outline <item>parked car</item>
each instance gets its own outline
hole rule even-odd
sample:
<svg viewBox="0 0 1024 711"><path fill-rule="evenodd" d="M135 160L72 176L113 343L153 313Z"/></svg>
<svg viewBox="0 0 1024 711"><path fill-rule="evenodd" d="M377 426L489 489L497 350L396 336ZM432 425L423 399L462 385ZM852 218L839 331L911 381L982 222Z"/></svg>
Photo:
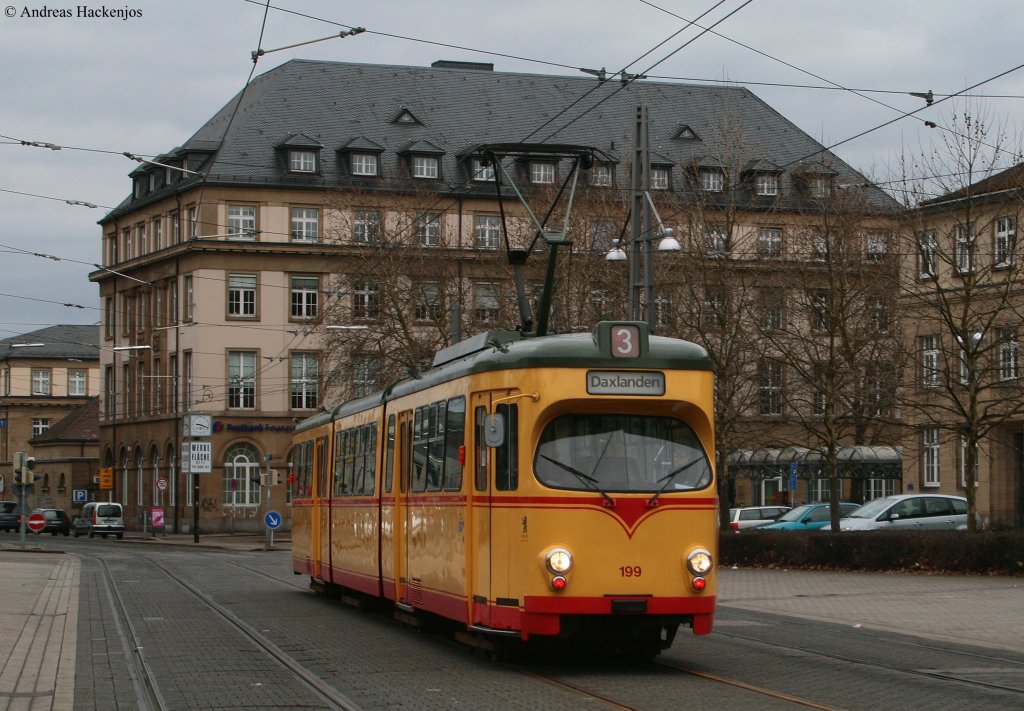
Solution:
<svg viewBox="0 0 1024 711"><path fill-rule="evenodd" d="M18 511L18 506L17 502L11 501L0 501L0 530L5 531L19 531L21 523L21 517Z"/></svg>
<svg viewBox="0 0 1024 711"><path fill-rule="evenodd" d="M72 529L75 537L86 534L91 538L98 534L105 539L107 535L114 534L119 539L123 539L124 531L123 509L120 503L108 502L90 502L85 504L74 520Z"/></svg>
<svg viewBox="0 0 1024 711"><path fill-rule="evenodd" d="M758 507L743 507L730 509L729 528L737 532L746 529L774 522L780 516L790 510L790 507L782 506L760 506Z"/></svg>
<svg viewBox="0 0 1024 711"><path fill-rule="evenodd" d="M71 529L71 520L63 509L35 509L32 513L41 513L45 519L44 527L40 531L34 532L38 535L44 533L50 533L55 536L59 533L68 536Z"/></svg>
<svg viewBox="0 0 1024 711"><path fill-rule="evenodd" d="M786 512L774 522L758 526L758 530L816 530L830 525L831 519L830 504L825 502L800 505ZM841 516L845 516L858 508L859 504L847 502L840 502Z"/></svg>
<svg viewBox="0 0 1024 711"><path fill-rule="evenodd" d="M967 530L967 501L963 497L933 494L913 494L882 497L868 502L840 520L840 530ZM979 530L981 522L979 517Z"/></svg>

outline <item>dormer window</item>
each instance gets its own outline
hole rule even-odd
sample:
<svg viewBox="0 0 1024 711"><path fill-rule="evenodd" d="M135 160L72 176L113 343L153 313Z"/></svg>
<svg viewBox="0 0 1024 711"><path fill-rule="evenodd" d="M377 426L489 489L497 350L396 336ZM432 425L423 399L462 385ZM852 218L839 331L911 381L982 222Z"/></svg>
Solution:
<svg viewBox="0 0 1024 711"><path fill-rule="evenodd" d="M375 153L354 153L351 154L350 161L352 175L361 176L379 176L378 157Z"/></svg>
<svg viewBox="0 0 1024 711"><path fill-rule="evenodd" d="M597 163L591 168L590 175L590 185L597 187L610 187L613 183L613 174L611 165L599 163Z"/></svg>
<svg viewBox="0 0 1024 711"><path fill-rule="evenodd" d="M472 180L479 182L495 182L495 168L493 164L489 164L485 165L483 158L473 158L471 161L471 174Z"/></svg>
<svg viewBox="0 0 1024 711"><path fill-rule="evenodd" d="M652 166L650 177L650 188L656 190L670 190L671 169L668 167L656 167Z"/></svg>
<svg viewBox="0 0 1024 711"><path fill-rule="evenodd" d="M435 156L426 156L414 155L412 158L412 174L414 178L425 179L437 179L439 176L439 158Z"/></svg>
<svg viewBox="0 0 1024 711"><path fill-rule="evenodd" d="M760 173L755 176L755 194L761 196L774 196L778 195L779 187L779 182L778 175L770 173Z"/></svg>
<svg viewBox="0 0 1024 711"><path fill-rule="evenodd" d="M556 170L555 163L550 161L531 161L529 167L530 172L529 175L530 182L534 184L550 184L555 182Z"/></svg>
<svg viewBox="0 0 1024 711"><path fill-rule="evenodd" d="M811 197L818 198L828 197L832 191L832 176L820 174L814 174L807 176L806 180L808 192Z"/></svg>
<svg viewBox="0 0 1024 711"><path fill-rule="evenodd" d="M289 152L289 171L299 173L313 173L317 172L317 155L316 151L307 149L291 149Z"/></svg>
<svg viewBox="0 0 1024 711"><path fill-rule="evenodd" d="M699 173L702 190L706 192L723 192L725 181L725 176L724 171L716 168L702 168Z"/></svg>

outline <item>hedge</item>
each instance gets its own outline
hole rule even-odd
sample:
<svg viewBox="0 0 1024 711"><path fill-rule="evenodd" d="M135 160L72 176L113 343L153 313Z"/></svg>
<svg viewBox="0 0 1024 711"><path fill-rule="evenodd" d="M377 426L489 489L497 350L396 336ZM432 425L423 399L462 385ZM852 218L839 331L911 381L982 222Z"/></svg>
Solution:
<svg viewBox="0 0 1024 711"><path fill-rule="evenodd" d="M841 570L916 570L934 572L1024 575L1024 531L1018 530L974 533L946 531L893 532L889 531L841 532L805 532L761 531L748 529L741 533L721 532L719 562L724 566Z"/></svg>

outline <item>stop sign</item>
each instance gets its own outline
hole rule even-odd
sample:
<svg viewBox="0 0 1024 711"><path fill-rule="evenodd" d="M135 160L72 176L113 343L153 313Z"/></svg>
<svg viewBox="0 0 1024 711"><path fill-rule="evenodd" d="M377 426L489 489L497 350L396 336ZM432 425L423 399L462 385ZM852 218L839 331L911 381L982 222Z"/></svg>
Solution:
<svg viewBox="0 0 1024 711"><path fill-rule="evenodd" d="M37 532L42 530L45 526L46 520L43 514L37 512L30 515L27 520L28 527L33 531Z"/></svg>

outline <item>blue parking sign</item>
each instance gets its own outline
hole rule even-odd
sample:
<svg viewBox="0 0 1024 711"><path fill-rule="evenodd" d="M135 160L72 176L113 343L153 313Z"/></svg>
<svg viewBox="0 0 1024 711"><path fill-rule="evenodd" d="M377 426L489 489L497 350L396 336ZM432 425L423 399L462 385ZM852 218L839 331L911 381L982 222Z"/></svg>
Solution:
<svg viewBox="0 0 1024 711"><path fill-rule="evenodd" d="M73 503L85 503L87 500L87 491L85 490L75 489L77 490L73 490Z"/></svg>

